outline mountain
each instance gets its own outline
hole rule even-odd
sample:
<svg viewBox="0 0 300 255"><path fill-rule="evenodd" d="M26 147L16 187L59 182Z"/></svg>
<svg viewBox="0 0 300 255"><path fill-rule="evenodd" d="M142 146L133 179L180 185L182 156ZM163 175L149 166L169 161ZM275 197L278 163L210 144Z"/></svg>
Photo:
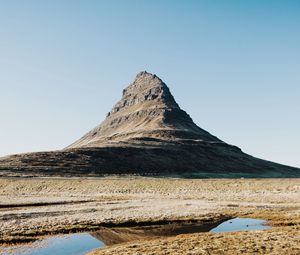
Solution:
<svg viewBox="0 0 300 255"><path fill-rule="evenodd" d="M4 176L11 175L56 176L94 176L114 174L134 174L152 176L207 177L300 177L300 169L282 165L252 157L244 153L237 147L226 143L196 125L188 114L179 107L166 84L157 76L144 71L138 74L132 84L123 90L122 98L107 115L104 121L81 138L63 150L46 152L19 154L0 158L0 175Z"/></svg>
<svg viewBox="0 0 300 255"><path fill-rule="evenodd" d="M114 146L158 145L160 146L167 143L176 142L198 141L215 142L221 142L221 141L196 125L188 114L179 107L166 84L159 78L155 75L145 72L140 72L136 77L133 83L123 90L123 94L122 98L107 115L106 119L98 126L89 132L80 139L68 147L69 148L97 147Z"/></svg>

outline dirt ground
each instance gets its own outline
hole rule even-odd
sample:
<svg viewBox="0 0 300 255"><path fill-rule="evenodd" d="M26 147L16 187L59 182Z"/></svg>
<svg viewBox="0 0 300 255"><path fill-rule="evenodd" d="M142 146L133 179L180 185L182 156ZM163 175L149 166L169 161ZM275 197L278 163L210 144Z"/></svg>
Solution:
<svg viewBox="0 0 300 255"><path fill-rule="evenodd" d="M95 230L103 224L112 225L127 222L149 222L169 220L187 219L212 220L217 218L240 217L252 217L266 219L273 227L267 230L255 231L244 231L236 233L204 233L186 234L173 237L155 239L148 241L139 241L116 245L96 251L92 254L254 254L300 254L300 179L294 179L178 179L146 178L136 177L112 177L97 179L48 179L12 178L0 179L0 242L3 246L25 241L30 241L49 234Z"/></svg>

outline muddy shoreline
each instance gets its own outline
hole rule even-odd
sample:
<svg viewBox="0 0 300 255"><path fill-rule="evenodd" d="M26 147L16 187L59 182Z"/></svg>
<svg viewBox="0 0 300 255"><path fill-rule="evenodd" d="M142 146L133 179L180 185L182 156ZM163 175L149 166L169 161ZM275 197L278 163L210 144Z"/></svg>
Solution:
<svg viewBox="0 0 300 255"><path fill-rule="evenodd" d="M222 215L215 218L205 219L179 219L167 220L149 221L145 221L137 222L139 221L118 222L120 223L112 222L106 222L100 223L96 225L91 225L76 227L67 228L59 229L61 228L45 230L33 232L34 231L29 232L19 233L16 236L13 232L5 237L1 235L0 245L11 245L23 243L29 243L49 236L63 234L67 234L88 232L95 233L93 232L103 231L107 232L112 231L117 231L122 232L122 230L148 227L152 227L172 225L189 225L194 226L198 230L193 232L206 232L210 229L229 219L233 218L229 216Z"/></svg>

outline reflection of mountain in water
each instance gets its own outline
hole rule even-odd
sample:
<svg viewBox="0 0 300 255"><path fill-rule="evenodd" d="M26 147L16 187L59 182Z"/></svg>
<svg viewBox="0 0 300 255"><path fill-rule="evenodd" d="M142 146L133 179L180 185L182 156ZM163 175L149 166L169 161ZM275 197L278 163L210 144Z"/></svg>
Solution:
<svg viewBox="0 0 300 255"><path fill-rule="evenodd" d="M160 237L173 236L181 234L193 233L202 232L207 232L214 228L227 219L218 220L206 222L177 222L159 225L144 226L128 227L118 227L108 228L104 227L90 234L107 245L107 246L125 242L140 240L145 239L150 239Z"/></svg>

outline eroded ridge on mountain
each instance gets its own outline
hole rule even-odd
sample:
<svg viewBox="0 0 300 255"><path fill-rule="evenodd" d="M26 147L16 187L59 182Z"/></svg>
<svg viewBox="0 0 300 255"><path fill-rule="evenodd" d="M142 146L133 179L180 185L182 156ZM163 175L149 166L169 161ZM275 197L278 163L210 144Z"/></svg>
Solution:
<svg viewBox="0 0 300 255"><path fill-rule="evenodd" d="M141 143L150 145L176 141L194 140L210 142L222 142L216 137L210 134L196 125L188 114L180 108L171 93L167 85L159 78L155 75L145 71L139 73L131 84L123 90L123 95L120 101L116 103L103 122L67 148L96 147L111 146L117 144L122 144L126 146L137 145Z"/></svg>

